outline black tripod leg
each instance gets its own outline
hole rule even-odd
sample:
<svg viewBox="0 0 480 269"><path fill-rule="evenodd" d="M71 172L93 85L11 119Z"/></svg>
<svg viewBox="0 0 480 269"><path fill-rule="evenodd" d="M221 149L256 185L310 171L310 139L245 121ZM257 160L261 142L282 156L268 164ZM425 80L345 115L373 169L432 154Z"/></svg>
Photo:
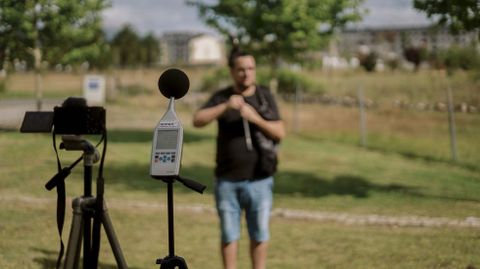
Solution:
<svg viewBox="0 0 480 269"><path fill-rule="evenodd" d="M72 223L70 231L69 239L66 252L64 264L64 269L74 269L78 268L78 266L82 241L82 230L84 225L83 220L83 213L81 207L81 198L76 198L72 203L73 210L73 214Z"/></svg>
<svg viewBox="0 0 480 269"><path fill-rule="evenodd" d="M92 233L91 229L92 225L92 220L91 213L89 212L84 212L83 225L83 268L89 268L90 266L89 267L91 260L91 247Z"/></svg>
<svg viewBox="0 0 480 269"><path fill-rule="evenodd" d="M102 215L102 222L104 226L105 230L107 236L114 255L117 263L117 268L122 269L127 269L128 267L127 265L124 257L118 240L114 231L114 229L106 208L106 205L104 205L104 209Z"/></svg>

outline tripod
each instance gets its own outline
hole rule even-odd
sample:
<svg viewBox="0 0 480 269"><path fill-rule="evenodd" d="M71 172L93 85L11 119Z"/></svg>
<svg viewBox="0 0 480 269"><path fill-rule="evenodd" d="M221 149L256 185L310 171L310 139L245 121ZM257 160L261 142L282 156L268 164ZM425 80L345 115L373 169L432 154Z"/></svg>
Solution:
<svg viewBox="0 0 480 269"><path fill-rule="evenodd" d="M59 148L69 150L83 150L83 156L78 161L83 158L84 162L84 195L73 199L72 203L73 215L68 243L64 263L64 269L74 269L78 268L80 256L80 250L82 246L82 234L83 236L83 268L87 269L97 268L100 243L100 228L103 225L117 263L117 268L124 269L128 268L115 233L103 198L104 186L103 178L100 176L97 181L97 197L92 196L92 170L93 164L99 160L99 154L95 147L86 140L81 139L77 136L62 136L63 141ZM47 185L47 189L53 186L61 179L65 179L74 163L63 176L53 178Z"/></svg>
<svg viewBox="0 0 480 269"><path fill-rule="evenodd" d="M187 265L184 258L175 255L174 244L174 218L173 195L173 182L176 180L180 182L187 187L197 192L202 193L205 189L207 187L195 181L178 176L170 178L162 179L163 181L167 183L167 200L168 222L168 237L169 255L160 260L160 258L156 260L156 264L160 264L160 269L188 269Z"/></svg>

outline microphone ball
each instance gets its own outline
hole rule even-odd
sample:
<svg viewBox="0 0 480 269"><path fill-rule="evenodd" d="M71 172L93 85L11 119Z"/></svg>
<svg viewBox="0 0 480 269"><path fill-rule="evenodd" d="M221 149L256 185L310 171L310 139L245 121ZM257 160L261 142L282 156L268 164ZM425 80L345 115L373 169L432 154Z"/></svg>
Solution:
<svg viewBox="0 0 480 269"><path fill-rule="evenodd" d="M169 98L174 97L175 99L179 99L183 97L188 91L190 85L188 77L184 72L178 69L172 68L163 72L160 77L158 81L158 87L163 96Z"/></svg>

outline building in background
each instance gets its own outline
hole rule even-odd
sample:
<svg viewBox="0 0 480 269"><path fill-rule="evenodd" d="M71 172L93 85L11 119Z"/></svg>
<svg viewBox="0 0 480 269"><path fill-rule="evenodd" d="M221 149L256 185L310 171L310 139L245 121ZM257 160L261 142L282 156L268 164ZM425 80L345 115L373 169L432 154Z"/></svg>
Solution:
<svg viewBox="0 0 480 269"><path fill-rule="evenodd" d="M225 57L223 41L220 39L212 35L203 33L179 32L167 32L169 33L164 33L160 39L161 53L161 65L218 65L225 62Z"/></svg>
<svg viewBox="0 0 480 269"><path fill-rule="evenodd" d="M460 33L456 35L451 34L446 28L431 26L415 26L413 27L395 27L371 28L347 29L339 33L332 40L328 50L323 53L323 59L324 67L334 69L342 69L352 67L356 67L350 65L358 65L358 60L354 60L360 54L368 54L373 51L382 60L395 59L404 60L404 56L405 50L409 48L424 49L430 52L447 49L453 46L466 47L475 44L479 47L478 31Z"/></svg>
<svg viewBox="0 0 480 269"><path fill-rule="evenodd" d="M378 66L381 70L385 62L397 61L406 66L410 64L405 60L405 50L410 48L419 49L424 49L430 52L447 49L453 46L465 47L474 43L479 44L478 32L469 32L453 35L445 28L430 26L414 26L410 27L395 27L348 29L338 33L331 41L327 49L316 54L315 58L320 57L323 68L330 69L345 69L358 67L360 62L359 55L367 55L373 51L378 58ZM187 32L167 32L160 37L161 53L160 65L218 65L226 63L224 41L211 34Z"/></svg>
<svg viewBox="0 0 480 269"><path fill-rule="evenodd" d="M401 55L404 49L410 47L422 47L430 51L442 49L446 49L452 46L457 46L464 47L470 45L474 42L478 42L478 34L475 32L467 32L456 35L451 34L447 28L431 27L420 26L418 27L404 27L376 28L354 29L346 30L339 35L338 50L342 52L354 52L358 50L360 46L367 46L372 50L382 53L395 53Z"/></svg>

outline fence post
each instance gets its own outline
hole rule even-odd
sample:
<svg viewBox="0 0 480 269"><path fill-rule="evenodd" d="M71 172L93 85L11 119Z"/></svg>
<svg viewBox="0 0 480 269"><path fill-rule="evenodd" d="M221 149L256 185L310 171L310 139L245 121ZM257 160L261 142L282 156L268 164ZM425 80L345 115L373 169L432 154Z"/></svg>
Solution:
<svg viewBox="0 0 480 269"><path fill-rule="evenodd" d="M358 89L358 93L359 111L360 117L359 121L360 129L360 144L362 147L366 147L367 141L366 135L367 131L366 129L365 114L365 110L363 92L363 88L360 86Z"/></svg>
<svg viewBox="0 0 480 269"><path fill-rule="evenodd" d="M450 140L451 152L452 160L456 162L458 159L457 155L456 136L456 132L454 116L454 107L451 89L450 83L449 85L448 83L447 90L448 113L449 130L450 134Z"/></svg>
<svg viewBox="0 0 480 269"><path fill-rule="evenodd" d="M293 129L294 133L298 133L300 130L300 104L302 101L302 93L298 83L296 83L295 88L294 104L293 115Z"/></svg>

